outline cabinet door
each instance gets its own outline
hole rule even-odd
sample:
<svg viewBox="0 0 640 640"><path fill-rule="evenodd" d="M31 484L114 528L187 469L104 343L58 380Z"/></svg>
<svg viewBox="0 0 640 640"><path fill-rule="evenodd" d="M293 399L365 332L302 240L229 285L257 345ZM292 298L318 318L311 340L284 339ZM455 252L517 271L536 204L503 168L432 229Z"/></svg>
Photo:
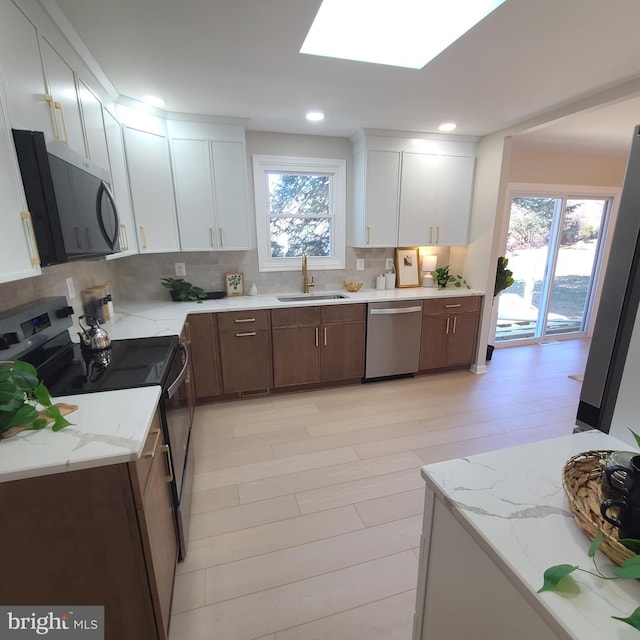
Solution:
<svg viewBox="0 0 640 640"><path fill-rule="evenodd" d="M364 323L356 322L326 325L321 326L322 348L321 352L322 370L322 380L328 381L333 380L343 380L362 377L364 373Z"/></svg>
<svg viewBox="0 0 640 640"><path fill-rule="evenodd" d="M172 139L171 144L172 150L178 220L180 232L180 242L182 251L195 250L209 250L218 248L218 230L215 225L212 174L208 140Z"/></svg>
<svg viewBox="0 0 640 640"><path fill-rule="evenodd" d="M5 106L6 116L13 128L42 131L54 137L54 129L52 115L53 104L46 101L45 97L48 92L45 84L44 73L41 60L38 34L36 28L12 1L5 1L0 4L0 58L2 71L8 89Z"/></svg>
<svg viewBox="0 0 640 640"><path fill-rule="evenodd" d="M268 389L272 387L271 345L270 332L266 330L256 331L242 329L234 332L227 331L219 333L223 387L224 393L234 393L257 390Z"/></svg>
<svg viewBox="0 0 640 640"><path fill-rule="evenodd" d="M273 351L274 386L279 387L318 382L320 378L320 326L292 327L278 327L272 329Z"/></svg>
<svg viewBox="0 0 640 640"><path fill-rule="evenodd" d="M46 39L41 38L41 49L46 78L49 89L49 94L53 96L56 119L59 139L83 156L87 155L82 127L79 102L74 72L71 68Z"/></svg>
<svg viewBox="0 0 640 640"><path fill-rule="evenodd" d="M215 314L201 313L203 314L190 314L188 318L191 347L190 351L196 399L200 399L213 397L221 394L222 390L220 374L220 359L218 346L217 323Z"/></svg>
<svg viewBox="0 0 640 640"><path fill-rule="evenodd" d="M439 172L437 198L437 220L438 244L445 245L466 245L468 240L475 162L475 158L463 156L441 156L439 163Z"/></svg>
<svg viewBox="0 0 640 640"><path fill-rule="evenodd" d="M366 151L365 193L365 212L364 247L393 247L398 245L398 208L400 165L400 153L389 151Z"/></svg>
<svg viewBox="0 0 640 640"><path fill-rule="evenodd" d="M79 96L85 128L87 144L88 157L91 161L108 170L109 168L109 160L103 115L102 103L83 81L78 79Z"/></svg>
<svg viewBox="0 0 640 640"><path fill-rule="evenodd" d="M223 250L246 250L251 248L248 213L248 200L246 169L247 160L244 144L240 142L224 141L211 141L210 145L213 170L213 175L218 249Z"/></svg>
<svg viewBox="0 0 640 640"><path fill-rule="evenodd" d="M451 316L447 348L447 366L458 366L469 365L473 362L476 339L478 318L477 314L456 314Z"/></svg>
<svg viewBox="0 0 640 640"><path fill-rule="evenodd" d="M107 259L138 253L138 247L135 221L132 209L121 126L114 116L105 109L103 113L110 169L114 196L118 210L120 229L119 239L120 253L107 256Z"/></svg>
<svg viewBox="0 0 640 640"><path fill-rule="evenodd" d="M171 479L167 468L168 446L163 444L153 454L153 461L143 500L143 508L138 511L138 515L151 595L158 632L158 638L162 640L168 638L168 631L174 578L178 552L177 538L173 508L169 484Z"/></svg>
<svg viewBox="0 0 640 640"><path fill-rule="evenodd" d="M125 127L125 145L130 187L138 234L138 244L142 253L155 252L179 252L179 245L171 165L167 139L159 135Z"/></svg>
<svg viewBox="0 0 640 640"><path fill-rule="evenodd" d="M449 316L443 315L424 315L422 321L421 340L419 364L419 369L424 370L445 367L447 363L447 329L450 324Z"/></svg>
<svg viewBox="0 0 640 640"><path fill-rule="evenodd" d="M437 244L436 236L437 232L437 194L439 178L438 173L440 157L436 155L405 152L402 158L402 171L400 197L400 206L398 240L398 246L409 246Z"/></svg>
<svg viewBox="0 0 640 640"><path fill-rule="evenodd" d="M40 263L30 218L25 201L9 123L4 110L2 87L2 79L0 76L0 210L2 214L2 231L0 235L0 282L7 282L40 274Z"/></svg>

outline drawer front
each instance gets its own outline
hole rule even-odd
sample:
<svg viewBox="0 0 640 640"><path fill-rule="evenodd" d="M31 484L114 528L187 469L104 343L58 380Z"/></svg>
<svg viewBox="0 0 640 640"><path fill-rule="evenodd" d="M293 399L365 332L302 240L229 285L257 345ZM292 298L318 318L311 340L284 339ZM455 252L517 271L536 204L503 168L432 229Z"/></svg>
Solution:
<svg viewBox="0 0 640 640"><path fill-rule="evenodd" d="M366 318L366 310L364 304L345 304L343 305L333 305L321 307L321 317L322 323L364 322Z"/></svg>
<svg viewBox="0 0 640 640"><path fill-rule="evenodd" d="M269 310L255 310L251 311L223 312L217 314L219 331L253 331L266 329L270 329L270 317Z"/></svg>
<svg viewBox="0 0 640 640"><path fill-rule="evenodd" d="M431 300L425 300L423 306L423 315L445 314L456 313L467 313L479 311L481 298L480 296L467 296L465 297L446 298Z"/></svg>
<svg viewBox="0 0 640 640"><path fill-rule="evenodd" d="M271 314L271 320L273 328L304 326L316 326L320 324L320 311L321 307L298 307L278 309L272 309Z"/></svg>

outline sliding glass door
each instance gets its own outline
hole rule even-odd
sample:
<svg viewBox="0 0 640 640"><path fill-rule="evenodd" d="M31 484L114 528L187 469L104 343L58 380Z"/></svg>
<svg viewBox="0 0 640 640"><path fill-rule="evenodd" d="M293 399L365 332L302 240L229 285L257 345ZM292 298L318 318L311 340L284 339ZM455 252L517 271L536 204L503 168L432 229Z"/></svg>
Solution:
<svg viewBox="0 0 640 640"><path fill-rule="evenodd" d="M508 268L513 271L514 283L498 297L498 318L496 330L496 342L542 338L547 336L585 333L593 298L594 280L601 251L602 231L611 207L611 198L523 196L512 197L506 255L509 260Z"/></svg>

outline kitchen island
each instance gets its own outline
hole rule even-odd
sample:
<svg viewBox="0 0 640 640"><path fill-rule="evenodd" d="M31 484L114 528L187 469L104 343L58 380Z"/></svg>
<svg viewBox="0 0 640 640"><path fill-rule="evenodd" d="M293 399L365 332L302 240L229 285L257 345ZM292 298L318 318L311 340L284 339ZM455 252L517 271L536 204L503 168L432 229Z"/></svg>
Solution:
<svg viewBox="0 0 640 640"><path fill-rule="evenodd" d="M586 432L522 446L424 466L422 472L426 488L413 640L466 640L474 638L497 640L537 640L557 638L564 640L637 640L640 632L610 616L628 617L640 604L640 581L603 581L582 572L574 573L579 589L563 595L553 592L538 594L545 569L556 564L569 564L592 570L592 562L587 553L590 541L578 527L570 513L561 480L561 471L566 461L577 453L592 450L628 450L629 445L599 432ZM596 557L600 568L609 574L612 563L599 552Z"/></svg>

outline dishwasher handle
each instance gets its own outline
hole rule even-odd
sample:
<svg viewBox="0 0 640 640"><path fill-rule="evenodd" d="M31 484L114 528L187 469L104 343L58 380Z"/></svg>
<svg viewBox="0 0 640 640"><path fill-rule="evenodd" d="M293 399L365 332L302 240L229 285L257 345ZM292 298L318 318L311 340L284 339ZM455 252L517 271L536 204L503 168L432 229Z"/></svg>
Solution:
<svg viewBox="0 0 640 640"><path fill-rule="evenodd" d="M378 308L370 309L370 315L386 315L405 314L409 313L422 312L422 306L412 306L410 307L404 307L396 308L398 307L388 308Z"/></svg>

